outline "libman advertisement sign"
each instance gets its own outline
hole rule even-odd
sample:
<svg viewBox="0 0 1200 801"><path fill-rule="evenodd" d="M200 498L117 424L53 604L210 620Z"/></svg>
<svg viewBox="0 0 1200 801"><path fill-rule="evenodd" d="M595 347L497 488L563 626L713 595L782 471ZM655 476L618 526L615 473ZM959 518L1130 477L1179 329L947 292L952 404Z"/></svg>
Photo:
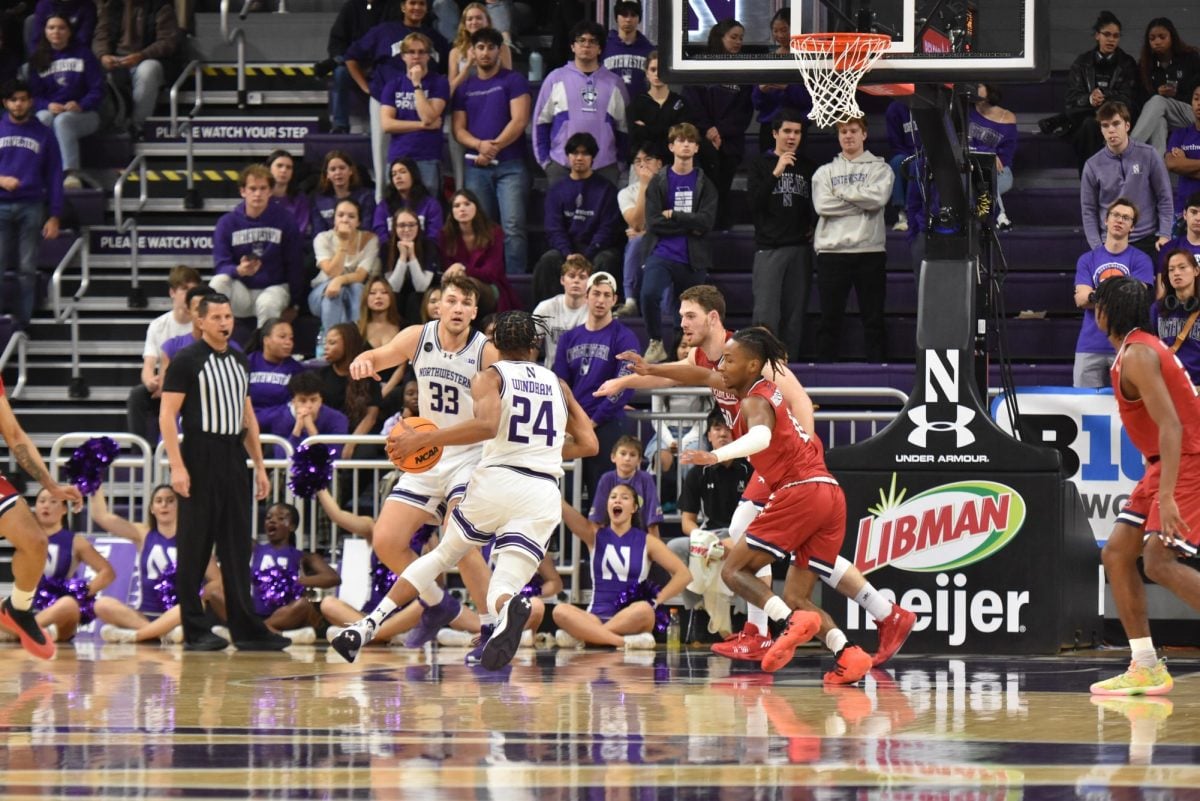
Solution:
<svg viewBox="0 0 1200 801"><path fill-rule="evenodd" d="M1057 523L1056 482L1037 482L1037 475L1003 474L1003 480L947 474L868 472L838 476L847 494L848 528L842 551L880 592L918 615L908 650L926 654L960 650L979 653L1029 652L1028 635L1038 624L1039 608L1057 595L1047 590L1054 580L1046 560L1054 555L1050 536L1039 554L1039 531L1031 517L1043 509ZM853 639L873 650L877 641L874 620L856 603L826 589L822 590L825 607Z"/></svg>

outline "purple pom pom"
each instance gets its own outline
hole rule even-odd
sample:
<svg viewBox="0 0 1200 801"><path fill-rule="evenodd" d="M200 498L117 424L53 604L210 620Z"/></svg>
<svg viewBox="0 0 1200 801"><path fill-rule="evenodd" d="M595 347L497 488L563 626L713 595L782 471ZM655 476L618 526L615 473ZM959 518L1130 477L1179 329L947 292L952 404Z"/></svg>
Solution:
<svg viewBox="0 0 1200 801"><path fill-rule="evenodd" d="M175 587L176 569L176 564L169 564L161 571L159 580L153 585L152 589L157 595L162 609L168 610L177 605L178 601Z"/></svg>
<svg viewBox="0 0 1200 801"><path fill-rule="evenodd" d="M653 582L646 580L622 590L617 599L617 608L622 609L638 601L654 602L661 591L661 587ZM655 607L655 631L660 633L665 632L669 623L669 614L664 607Z"/></svg>
<svg viewBox="0 0 1200 801"><path fill-rule="evenodd" d="M389 591L396 581L397 577L386 565L381 562L377 564L372 572L372 598L382 598Z"/></svg>
<svg viewBox="0 0 1200 801"><path fill-rule="evenodd" d="M293 575L285 569L276 566L264 570L256 571L254 577L258 591L258 597L272 612L281 607L302 597L304 589Z"/></svg>
<svg viewBox="0 0 1200 801"><path fill-rule="evenodd" d="M419 529L410 539L410 549L418 556L420 556L432 536L437 530L437 526L430 524L426 524Z"/></svg>
<svg viewBox="0 0 1200 801"><path fill-rule="evenodd" d="M535 573L527 585L522 588L520 594L529 598L541 597L544 581L541 575Z"/></svg>
<svg viewBox="0 0 1200 801"><path fill-rule="evenodd" d="M288 484L290 488L297 497L309 499L328 486L333 477L336 449L326 445L302 445L293 453Z"/></svg>
<svg viewBox="0 0 1200 801"><path fill-rule="evenodd" d="M87 581L82 578L73 577L68 579L44 578L40 581L33 600L33 608L35 612L39 612L49 607L60 598L69 596L75 599L80 609L81 617L81 624L91 623L95 618L94 610L95 598L89 594Z"/></svg>
<svg viewBox="0 0 1200 801"><path fill-rule="evenodd" d="M93 437L75 449L65 465L65 474L68 482L74 485L86 496L93 495L101 485L109 467L118 457L120 449L115 440L109 437Z"/></svg>

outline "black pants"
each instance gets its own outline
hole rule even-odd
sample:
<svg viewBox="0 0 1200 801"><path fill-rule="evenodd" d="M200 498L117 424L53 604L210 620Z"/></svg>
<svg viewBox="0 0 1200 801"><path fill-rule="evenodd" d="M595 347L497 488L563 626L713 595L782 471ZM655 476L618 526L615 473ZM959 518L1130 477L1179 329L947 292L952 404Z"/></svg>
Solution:
<svg viewBox="0 0 1200 801"><path fill-rule="evenodd" d="M176 539L177 549L176 589L181 609L185 640L193 643L207 632L206 618L199 594L204 574L215 544L222 575L229 629L235 643L261 641L270 635L266 625L254 612L250 592L251 528L251 482L245 465L246 452L240 439L206 436L189 432L181 444L182 456L191 480L190 497L179 499L179 521Z"/></svg>
<svg viewBox="0 0 1200 801"><path fill-rule="evenodd" d="M158 423L160 404L160 398L154 398L144 384L139 383L131 391L127 399L127 430L145 439L153 446L157 443L160 435Z"/></svg>
<svg viewBox="0 0 1200 801"><path fill-rule="evenodd" d="M820 361L835 361L839 356L844 315L851 288L855 291L864 328L865 355L868 362L883 362L885 337L884 315L886 290L886 252L864 253L818 253L816 257L821 316L818 347Z"/></svg>

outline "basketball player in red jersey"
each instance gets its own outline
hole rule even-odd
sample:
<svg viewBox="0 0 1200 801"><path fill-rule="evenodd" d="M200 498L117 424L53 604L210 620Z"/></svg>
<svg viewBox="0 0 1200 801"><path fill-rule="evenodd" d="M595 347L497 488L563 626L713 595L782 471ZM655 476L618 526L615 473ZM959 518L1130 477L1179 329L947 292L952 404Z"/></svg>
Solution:
<svg viewBox="0 0 1200 801"><path fill-rule="evenodd" d="M734 428L735 441L714 451L686 451L680 459L689 464L711 464L746 456L771 490L767 503L726 557L721 577L735 593L764 609L771 620L786 621L785 629L762 658L762 670L772 673L790 662L796 648L818 633L837 658L835 668L824 675L827 684L853 684L872 668L873 658L852 642L810 598L818 576L847 597L858 599L864 589L879 603L875 606L890 613L893 605L871 587L854 567L838 571L838 560L845 533L846 509L843 492L827 469L820 440L809 433L792 414L777 386L762 377L764 367L784 365L788 351L766 328L754 327L740 330L725 345L723 358L717 370L725 385L741 402ZM757 572L777 559L791 557L784 600L756 578Z"/></svg>
<svg viewBox="0 0 1200 801"><path fill-rule="evenodd" d="M1151 329L1149 315L1153 291L1136 278L1116 277L1104 281L1095 292L1095 321L1118 352L1110 372L1121 421L1134 445L1146 459L1147 468L1120 514L1103 551L1103 561L1133 657L1127 672L1092 685L1091 692L1100 695L1161 695L1170 691L1174 683L1163 662L1158 660L1147 618L1144 586L1136 566L1140 555L1147 578L1168 589L1195 610L1200 610L1200 574L1179 562L1180 557L1194 557L1200 544L1200 401L1181 362Z"/></svg>
<svg viewBox="0 0 1200 801"><path fill-rule="evenodd" d="M0 534L16 548L12 563L14 587L11 597L0 602L0 625L18 637L23 647L31 654L46 659L53 657L56 649L53 641L36 622L32 608L33 596L45 568L48 541L25 501L9 481L0 473ZM51 477L34 444L17 421L6 396L3 382L0 378L0 434L22 469L45 487L52 497L69 502L77 508L83 502L79 490L72 486L61 487Z"/></svg>
<svg viewBox="0 0 1200 801"><path fill-rule="evenodd" d="M722 356L725 344L734 334L723 326L726 310L725 301L720 291L712 285L697 285L680 293L680 322L684 343L689 349L688 356L681 361L659 365L662 369L651 373L629 374L606 382L595 392L597 396L606 397L627 389L663 389L690 382L673 380L672 367L701 368L707 371L715 370ZM747 621L742 631L713 646L712 651L728 658L759 661L773 643L764 610L751 605L747 608ZM764 366L762 376L777 384L793 414L805 429L811 431L814 424L812 402L800 383L784 364L779 368ZM730 522L729 532L732 540L737 541L766 502L770 490L760 476L752 475ZM712 387L714 402L731 428L738 412L740 400L722 385ZM638 354L626 353L617 357L635 363L642 361ZM768 564L759 577L769 586L771 579L771 570Z"/></svg>

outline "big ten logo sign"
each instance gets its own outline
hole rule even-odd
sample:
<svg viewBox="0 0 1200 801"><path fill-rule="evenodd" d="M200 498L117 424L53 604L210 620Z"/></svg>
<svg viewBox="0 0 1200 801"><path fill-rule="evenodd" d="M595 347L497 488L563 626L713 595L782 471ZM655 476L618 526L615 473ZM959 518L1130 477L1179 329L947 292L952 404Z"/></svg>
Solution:
<svg viewBox="0 0 1200 801"><path fill-rule="evenodd" d="M1142 456L1133 445L1121 424L1115 401L1110 391L1035 388L1018 391L1022 433L1026 441L1055 448L1061 455L1064 471L1077 485L1097 538L1106 539L1116 517L1136 482L1143 476L1145 468ZM992 410L997 424L1011 433L1013 427L1001 398L997 398Z"/></svg>

